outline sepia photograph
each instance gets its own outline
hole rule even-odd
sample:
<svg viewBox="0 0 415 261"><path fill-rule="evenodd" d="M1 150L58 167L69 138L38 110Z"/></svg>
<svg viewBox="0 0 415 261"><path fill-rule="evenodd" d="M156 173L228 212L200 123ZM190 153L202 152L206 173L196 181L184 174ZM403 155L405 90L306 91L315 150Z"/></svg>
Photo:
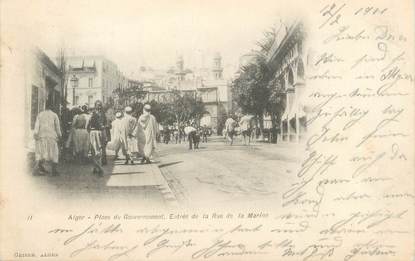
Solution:
<svg viewBox="0 0 415 261"><path fill-rule="evenodd" d="M82 261L203 260L236 261L244 260L307 261L407 261L415 259L414 99L414 0L391 1L221 0L107 0L0 0L0 7L0 222L0 260L65 260Z"/></svg>
<svg viewBox="0 0 415 261"><path fill-rule="evenodd" d="M28 169L40 189L48 189L62 199L89 197L98 193L106 200L121 200L126 197L140 205L144 202L159 205L207 206L213 204L241 204L248 205L272 203L280 196L283 182L299 167L302 154L301 145L307 135L306 76L309 56L306 30L303 21L294 17L285 18L271 13L267 20L233 30L241 21L225 21L231 24L225 27L214 26L204 29L216 17L198 18L187 10L185 16L178 10L150 28L142 30L140 24L154 24L154 17L144 15L131 20L128 24L110 22L109 27L90 30L88 25L78 31L56 36L59 41L40 45L29 48L25 73L25 147L27 151ZM107 17L97 14L90 18L91 22L107 21ZM221 35L223 40L206 39L210 35ZM184 22L171 25L166 24L170 19ZM159 46L146 46L159 41Z"/></svg>

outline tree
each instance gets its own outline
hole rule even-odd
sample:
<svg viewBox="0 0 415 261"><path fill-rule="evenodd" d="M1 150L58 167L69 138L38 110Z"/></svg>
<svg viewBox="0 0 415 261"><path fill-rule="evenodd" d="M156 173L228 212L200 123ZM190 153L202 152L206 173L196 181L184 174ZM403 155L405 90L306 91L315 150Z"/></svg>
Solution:
<svg viewBox="0 0 415 261"><path fill-rule="evenodd" d="M62 109L66 111L67 105L67 76L68 78L67 71L67 66L66 61L65 50L64 48L60 48L58 52L57 59L57 65L59 70L61 74L61 101Z"/></svg>
<svg viewBox="0 0 415 261"><path fill-rule="evenodd" d="M222 135L222 132L225 126L225 123L228 117L228 114L225 107L222 103L219 103L218 106L218 110L217 127L217 133L218 135Z"/></svg>
<svg viewBox="0 0 415 261"><path fill-rule="evenodd" d="M163 125L172 125L176 123L180 125L192 119L199 121L205 111L204 104L200 98L196 97L194 93L185 93L178 91L172 91L169 96L169 99L166 99L161 102L155 100L149 101L152 108L152 113L156 118L159 123Z"/></svg>
<svg viewBox="0 0 415 261"><path fill-rule="evenodd" d="M60 102L62 106L62 110L60 112L61 122L61 126L63 134L63 137L66 138L69 133L70 127L69 122L72 121L72 116L70 112L67 107L67 85L68 81L67 80L68 76L65 50L63 47L59 49L57 56L57 66L61 74L61 100Z"/></svg>
<svg viewBox="0 0 415 261"><path fill-rule="evenodd" d="M259 54L254 57L253 61L247 65L242 67L240 76L234 81L232 92L233 92L233 96L237 104L241 109L243 114L252 114L258 117L259 119L261 134L263 130L263 114L269 107L271 93L271 89L269 88L269 84L272 75L267 65L265 57Z"/></svg>
<svg viewBox="0 0 415 261"><path fill-rule="evenodd" d="M205 111L204 105L200 97L196 97L195 93L191 92L192 93L183 93L179 91L173 91L172 96L171 108L175 115L175 119L178 124L182 124L192 119L199 121Z"/></svg>
<svg viewBox="0 0 415 261"><path fill-rule="evenodd" d="M158 102L154 100L153 99L150 103L152 110L152 114L156 117L157 121L163 125L172 125L175 121L175 117L174 113L172 109L172 103Z"/></svg>
<svg viewBox="0 0 415 261"><path fill-rule="evenodd" d="M270 27L269 29L263 32L263 38L259 41L256 42L256 44L259 48L259 53L262 54L266 55L267 54L270 52L272 47L279 32L281 28L281 27L278 29L275 28L277 27Z"/></svg>
<svg viewBox="0 0 415 261"><path fill-rule="evenodd" d="M270 112L272 119L273 129L275 129L277 124L277 115L276 108L280 105L277 91L275 87L273 79L274 73L270 69L267 63L267 56L271 50L279 31L282 27L282 23L279 29L272 27L263 33L263 38L259 41L257 43L258 50L254 51L254 55L250 63L240 68L240 72L239 77L234 80L232 92L233 98L238 106L242 111L242 113L247 114L247 113L255 115L259 120L261 135L263 132L263 116L265 112Z"/></svg>
<svg viewBox="0 0 415 261"><path fill-rule="evenodd" d="M144 98L146 94L143 90L143 85L144 84L140 83L139 84L135 84L124 89L120 88L115 89L113 92L114 95L117 96L117 102L119 106L123 106L130 105Z"/></svg>

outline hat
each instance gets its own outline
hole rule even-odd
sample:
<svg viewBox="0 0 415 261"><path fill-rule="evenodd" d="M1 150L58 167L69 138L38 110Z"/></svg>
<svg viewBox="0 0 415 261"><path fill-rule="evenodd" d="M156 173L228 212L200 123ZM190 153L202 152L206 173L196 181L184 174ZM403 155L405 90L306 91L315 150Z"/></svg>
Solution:
<svg viewBox="0 0 415 261"><path fill-rule="evenodd" d="M132 110L133 109L129 106L128 106L125 108L125 112L131 112Z"/></svg>
<svg viewBox="0 0 415 261"><path fill-rule="evenodd" d="M115 114L116 118L121 118L122 117L122 113L120 112L118 112Z"/></svg>
<svg viewBox="0 0 415 261"><path fill-rule="evenodd" d="M150 109L151 111L151 105L150 104L146 104L144 107L144 109L149 111Z"/></svg>

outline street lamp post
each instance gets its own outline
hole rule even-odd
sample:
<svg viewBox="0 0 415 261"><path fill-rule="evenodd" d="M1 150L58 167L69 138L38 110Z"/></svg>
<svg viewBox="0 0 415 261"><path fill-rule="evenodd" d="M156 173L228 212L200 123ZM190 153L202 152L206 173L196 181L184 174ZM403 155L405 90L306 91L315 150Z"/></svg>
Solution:
<svg viewBox="0 0 415 261"><path fill-rule="evenodd" d="M77 75L73 75L71 78L71 83L73 94L72 94L73 96L72 105L75 106L75 100L76 102L75 97L76 97L75 94L75 90L78 86L78 83L79 79L75 76Z"/></svg>

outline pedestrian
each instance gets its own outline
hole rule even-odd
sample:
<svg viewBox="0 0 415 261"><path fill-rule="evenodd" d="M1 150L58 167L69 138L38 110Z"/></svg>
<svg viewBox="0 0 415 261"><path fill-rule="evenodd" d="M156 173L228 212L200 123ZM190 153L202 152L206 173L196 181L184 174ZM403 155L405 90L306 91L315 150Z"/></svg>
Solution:
<svg viewBox="0 0 415 261"><path fill-rule="evenodd" d="M68 157L70 153L71 160L75 160L76 155L75 157L74 142L74 133L73 122L76 116L82 113L82 110L78 107L74 107L70 110L70 114L68 118L70 118L70 120L68 123L69 128L68 131L67 139L64 146L68 155Z"/></svg>
<svg viewBox="0 0 415 261"><path fill-rule="evenodd" d="M150 159L152 156L156 148L156 139L158 132L158 124L155 117L151 113L151 106L148 104L146 104L143 109L143 114L139 117L137 127L137 136L139 153L143 156L141 163L145 163L149 164L151 163Z"/></svg>
<svg viewBox="0 0 415 261"><path fill-rule="evenodd" d="M180 129L181 141L186 142L186 136L187 136L184 130L185 126L182 126L181 124Z"/></svg>
<svg viewBox="0 0 415 261"><path fill-rule="evenodd" d="M120 148L122 152L126 159L125 165L126 164L128 164L128 135L127 126L123 117L123 114L120 112L116 112L114 121L112 123L112 139L108 146L108 148L110 144L112 148L115 152L115 156L114 160L117 160Z"/></svg>
<svg viewBox="0 0 415 261"><path fill-rule="evenodd" d="M209 130L207 126L205 124L202 129L202 142L203 142L207 143L207 137L209 134Z"/></svg>
<svg viewBox="0 0 415 261"><path fill-rule="evenodd" d="M226 142L227 138L227 133L226 129L227 128L223 129L222 133L224 141Z"/></svg>
<svg viewBox="0 0 415 261"><path fill-rule="evenodd" d="M179 130L177 125L175 125L173 130L173 134L176 145L177 144L179 143Z"/></svg>
<svg viewBox="0 0 415 261"><path fill-rule="evenodd" d="M230 145L233 145L233 141L235 133L236 121L231 117L230 117L226 120L225 125L227 139L230 143Z"/></svg>
<svg viewBox="0 0 415 261"><path fill-rule="evenodd" d="M55 176L59 175L57 168L59 158L59 154L58 141L62 135L60 127L60 123L57 114L52 111L53 105L50 100L47 100L45 110L40 113L39 114L36 119L34 131L35 147L35 159L36 157L35 170L34 175L43 175L45 174L40 172L46 172L44 165L45 162L51 162L52 166L52 175Z"/></svg>
<svg viewBox="0 0 415 261"><path fill-rule="evenodd" d="M250 145L251 137L252 126L252 122L253 116L251 115L246 115L242 116L239 122L240 129L244 140L244 145ZM247 140L248 138L248 142L247 144Z"/></svg>
<svg viewBox="0 0 415 261"><path fill-rule="evenodd" d="M87 126L89 118L87 114L88 108L86 105L83 105L79 114L75 115L72 122L73 134L73 152L75 157L78 161L82 163L86 163L88 158L89 149L90 147L89 134L87 130Z"/></svg>
<svg viewBox="0 0 415 261"><path fill-rule="evenodd" d="M199 149L199 146L202 134L203 134L203 131L201 127L199 126L198 128L195 124L193 125L197 130L194 137L194 145L195 149Z"/></svg>
<svg viewBox="0 0 415 261"><path fill-rule="evenodd" d="M71 125L72 123L73 117L70 110L69 109L64 107L62 110L61 117L60 119L62 128L61 127L62 133L62 141L69 141L72 134L72 129ZM72 151L70 147L70 143L65 143L62 152L61 156L61 160L68 161L72 156Z"/></svg>
<svg viewBox="0 0 415 261"><path fill-rule="evenodd" d="M126 125L127 137L127 143L126 160L125 164L126 164L130 161L131 164L134 164L133 157L132 159L132 154L138 152L138 148L137 141L135 134L136 134L137 120L136 118L132 116L132 109L129 105L125 108L124 123Z"/></svg>
<svg viewBox="0 0 415 261"><path fill-rule="evenodd" d="M254 122L250 122L252 123L251 128L252 128L251 131L251 141L255 142L257 137L258 128L257 127L256 121L254 118Z"/></svg>
<svg viewBox="0 0 415 261"><path fill-rule="evenodd" d="M187 137L189 144L189 150L191 150L196 146L194 146L196 142L196 133L197 131L195 127L193 127L189 122L186 127L185 126L184 131L187 136Z"/></svg>
<svg viewBox="0 0 415 261"><path fill-rule="evenodd" d="M163 133L163 142L166 144L168 144L170 140L170 130L169 126L164 126L163 129L164 130Z"/></svg>
<svg viewBox="0 0 415 261"><path fill-rule="evenodd" d="M102 166L107 163L106 155L107 135L107 121L106 116L103 110L102 102L98 99L95 103L95 108L93 113L89 121L87 127L88 132L89 130L90 140L92 153L93 165L94 163L93 173L95 173L102 177L104 172Z"/></svg>
<svg viewBox="0 0 415 261"><path fill-rule="evenodd" d="M159 127L159 130L156 140L161 143L162 142L164 142L164 128L162 124L159 124L158 129Z"/></svg>

